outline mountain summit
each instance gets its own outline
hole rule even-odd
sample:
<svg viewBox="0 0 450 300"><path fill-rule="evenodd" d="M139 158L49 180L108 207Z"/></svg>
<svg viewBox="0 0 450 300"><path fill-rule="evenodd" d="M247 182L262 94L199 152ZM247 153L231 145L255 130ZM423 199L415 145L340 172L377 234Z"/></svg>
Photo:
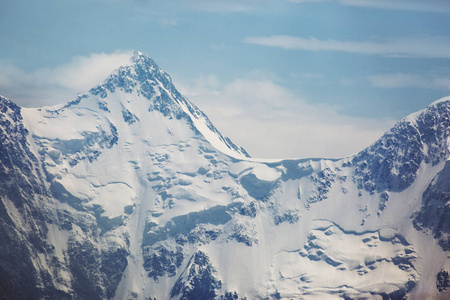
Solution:
<svg viewBox="0 0 450 300"><path fill-rule="evenodd" d="M192 127L192 129L201 134L205 138L217 149L228 155L238 158L249 157L246 151L242 148L236 146L227 138L223 137L210 121L204 113L200 111L197 107L179 93L173 84L170 76L160 69L152 59L140 52L135 51L131 59L131 64L127 66L123 66L115 70L103 83L91 89L88 94L84 94L68 104L64 108L79 104L84 98L88 98L88 101L96 101L101 109L108 111L108 104L101 99L108 98L108 102L113 101L120 102L125 122L137 121L135 113L132 113L133 107L138 111L144 109L144 111L157 111L161 113L166 117L186 120ZM111 97L116 100L109 99L108 95L113 93L122 95L118 97ZM145 114L141 117L148 118ZM115 106L112 102L110 106Z"/></svg>
<svg viewBox="0 0 450 300"><path fill-rule="evenodd" d="M376 299L407 299L444 298L449 296L450 195L449 182L450 98L443 99L401 121L372 145L355 155L341 159L293 159L267 163L250 159L245 151L220 134L204 114L176 90L169 76L144 54L135 52L128 65L118 68L102 83L69 103L53 107L23 108L0 96L0 299Z"/></svg>

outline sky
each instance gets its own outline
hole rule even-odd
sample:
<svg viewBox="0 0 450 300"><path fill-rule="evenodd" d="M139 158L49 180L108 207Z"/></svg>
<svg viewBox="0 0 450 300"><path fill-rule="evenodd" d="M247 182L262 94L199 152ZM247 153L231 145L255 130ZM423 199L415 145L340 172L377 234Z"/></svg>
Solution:
<svg viewBox="0 0 450 300"><path fill-rule="evenodd" d="M116 68L126 63L134 50L138 50L153 58L159 66L171 76L177 89L205 112L219 130L255 157L268 158L343 157L360 151L375 141L397 121L437 100L450 94L450 1L438 0L230 0L168 0L164 1L142 0L18 0L0 2L0 94L25 107L37 107L68 102L102 81Z"/></svg>

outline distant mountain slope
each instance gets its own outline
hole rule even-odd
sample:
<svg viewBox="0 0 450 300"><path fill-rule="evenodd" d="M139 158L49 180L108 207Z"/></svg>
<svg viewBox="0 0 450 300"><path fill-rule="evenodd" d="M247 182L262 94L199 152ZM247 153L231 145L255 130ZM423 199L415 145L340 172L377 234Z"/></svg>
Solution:
<svg viewBox="0 0 450 300"><path fill-rule="evenodd" d="M118 68L103 83L65 105L35 109L21 108L5 98L0 97L0 238L0 299L354 299L444 299L450 295L449 224L449 176L450 98L445 98L402 120L370 147L353 156L337 160L319 159L293 159L267 163L249 158L245 151L220 134L203 113L175 89L169 76L144 54L136 52L128 65Z"/></svg>

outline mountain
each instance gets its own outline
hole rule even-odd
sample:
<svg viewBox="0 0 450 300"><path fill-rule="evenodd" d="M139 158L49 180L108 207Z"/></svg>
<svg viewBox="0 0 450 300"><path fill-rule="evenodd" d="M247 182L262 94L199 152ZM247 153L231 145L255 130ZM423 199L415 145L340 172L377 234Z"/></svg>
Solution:
<svg viewBox="0 0 450 300"><path fill-rule="evenodd" d="M372 145L358 154L340 159L294 159L266 162L251 158L246 152L221 134L198 108L176 90L169 76L144 54L136 52L128 65L118 68L101 84L64 105L39 108L21 108L3 96L0 100L0 299L397 299L447 299L450 295L450 182L450 98L445 98L402 120Z"/></svg>

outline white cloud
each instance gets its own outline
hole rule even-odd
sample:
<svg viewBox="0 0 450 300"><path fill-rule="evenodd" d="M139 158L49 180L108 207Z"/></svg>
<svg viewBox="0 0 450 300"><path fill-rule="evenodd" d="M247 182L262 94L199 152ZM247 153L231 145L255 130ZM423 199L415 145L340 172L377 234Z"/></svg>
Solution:
<svg viewBox="0 0 450 300"><path fill-rule="evenodd" d="M380 9L397 10L414 11L440 13L450 13L450 2L445 0L362 0L284 0L293 3L336 3L340 5L347 6ZM211 12L245 12L252 11L258 8L261 4L265 4L269 3L278 5L283 4L276 0L229 0L225 1L221 0L184 0L183 2L194 9Z"/></svg>
<svg viewBox="0 0 450 300"><path fill-rule="evenodd" d="M70 63L45 72L53 82L63 87L67 87L74 90L83 91L90 89L94 85L100 83L115 69L121 66L126 65L131 63L130 59L133 54L130 52L116 52L112 54L92 54L87 57L79 56L74 58Z"/></svg>
<svg viewBox="0 0 450 300"><path fill-rule="evenodd" d="M388 89L401 88L418 88L427 89L446 90L450 90L450 77L438 77L426 76L417 74L405 73L397 73L393 74L380 74L367 77L371 85L375 87Z"/></svg>
<svg viewBox="0 0 450 300"><path fill-rule="evenodd" d="M200 11L211 12L234 13L241 13L250 11L254 10L254 5L266 0L229 0L225 1L221 0L187 0L183 1L186 5L192 8Z"/></svg>
<svg viewBox="0 0 450 300"><path fill-rule="evenodd" d="M396 73L398 74L393 74L373 75L368 78L372 86L382 88L400 88L419 87L423 88L428 86L429 84L428 80L424 81L424 77L420 75L412 74Z"/></svg>
<svg viewBox="0 0 450 300"><path fill-rule="evenodd" d="M380 9L410 10L411 11L433 12L444 13L450 13L450 2L443 0L429 0L425 1L421 0L290 0L288 1L296 3L315 2L332 2L347 6L364 7Z"/></svg>
<svg viewBox="0 0 450 300"><path fill-rule="evenodd" d="M175 18L169 14L165 14L156 10L146 9L146 6L140 6L139 9L134 10L132 15L124 15L124 19L129 22L135 22L147 24L149 23L161 25L165 27L170 27L177 26L178 22ZM145 3L145 1L142 2ZM123 0L118 0L121 1Z"/></svg>
<svg viewBox="0 0 450 300"><path fill-rule="evenodd" d="M318 51L331 51L380 55L392 57L450 58L450 37L431 37L427 36L417 37L404 37L392 39L388 39L384 41L349 41L327 40L320 40L314 37L308 38L280 35L268 36L248 37L243 40L247 43L265 46L277 47L289 50Z"/></svg>
<svg viewBox="0 0 450 300"><path fill-rule="evenodd" d="M300 75L301 78L309 80L321 80L325 78L325 76L323 74L319 73L305 73Z"/></svg>
<svg viewBox="0 0 450 300"><path fill-rule="evenodd" d="M177 21L174 19L164 18L162 18L159 20L162 25L172 26L176 26L177 25Z"/></svg>
<svg viewBox="0 0 450 300"><path fill-rule="evenodd" d="M450 90L450 77L441 77L443 78L438 78L434 79L434 83L436 86L442 88L440 89Z"/></svg>
<svg viewBox="0 0 450 300"><path fill-rule="evenodd" d="M5 62L0 62L0 94L7 97L22 106L39 106L63 103L74 99L78 93L87 91L91 88L100 83L115 69L119 66L129 64L132 53L129 51L119 51L111 54L100 53L87 56L79 56L74 58L68 63L52 69L40 69L30 72L25 71Z"/></svg>
<svg viewBox="0 0 450 300"><path fill-rule="evenodd" d="M221 83L216 76L210 74L182 84L176 80L175 84L181 92L202 109L221 132L229 137L237 144L244 147L252 156L265 158L310 157L342 157L359 151L373 142L395 122L392 120L373 120L339 115L335 109L328 106L311 103L295 95L269 78L255 78L249 77L236 79L227 83Z"/></svg>

